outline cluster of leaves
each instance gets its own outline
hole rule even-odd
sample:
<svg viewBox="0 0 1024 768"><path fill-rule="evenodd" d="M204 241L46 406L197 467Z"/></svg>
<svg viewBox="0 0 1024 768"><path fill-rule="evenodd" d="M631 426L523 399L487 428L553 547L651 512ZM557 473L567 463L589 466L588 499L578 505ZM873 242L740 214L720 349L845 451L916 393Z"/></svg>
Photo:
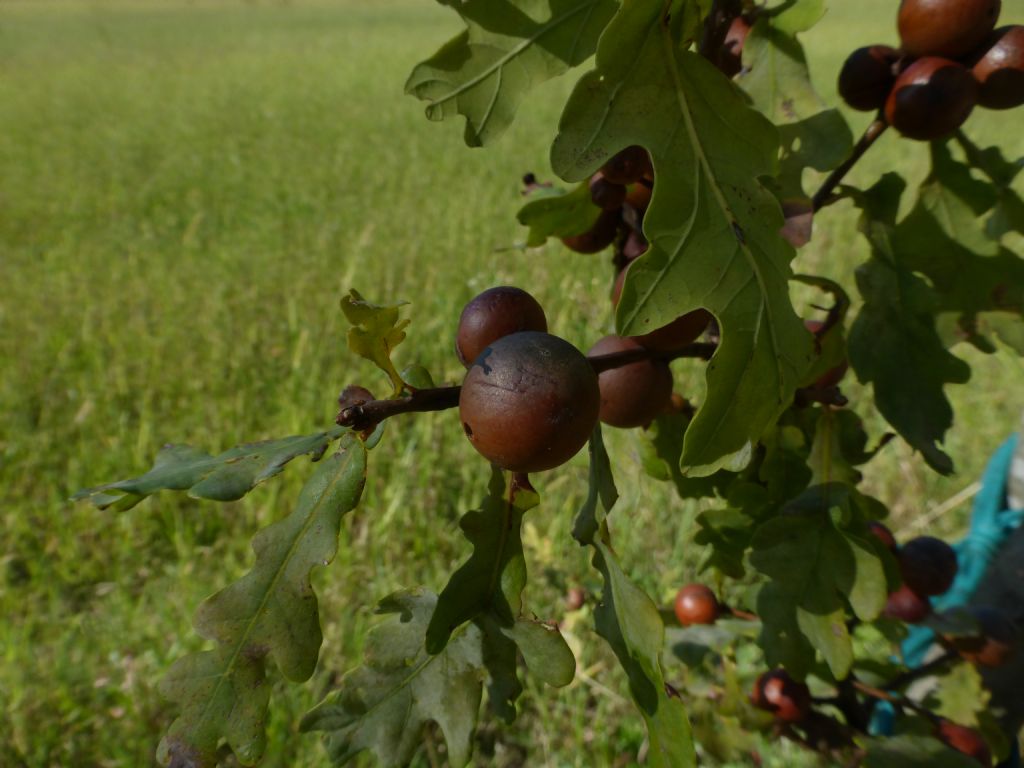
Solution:
<svg viewBox="0 0 1024 768"><path fill-rule="evenodd" d="M694 49L714 20L710 0L439 0L462 16L467 28L411 73L406 89L427 102L430 120L463 115L467 145L489 145L508 127L531 88L595 57L568 99L551 152L552 169L569 185L529 201L519 214L535 247L550 237L576 234L597 217L585 180L620 150L639 144L652 158L656 184L642 227L650 247L629 271L615 317L620 334L637 333L703 307L717 318L720 342L706 370L706 394L693 413L666 413L644 431L644 464L650 477L673 483L683 498L712 497L720 503L699 517L695 541L705 547L704 567L749 585L758 644L766 662L840 690L858 675L894 663L870 639L899 637L899 629L879 615L900 579L892 555L867 529L886 507L857 490L862 466L877 454L858 415L821 396L815 381L847 357L889 425L937 471L950 472L953 464L940 447L953 415L943 387L968 380L969 368L950 349L960 340L991 353L995 337L1024 354L1024 263L1004 244L1011 233L1024 233L1024 204L1010 186L1020 166L958 134L956 144L932 144L932 171L906 216L898 217L905 183L892 173L864 191L844 186L838 195L857 204L871 256L856 272L861 305L848 331L843 289L819 278L794 276L789 263L811 235L812 201L804 187L805 170L831 171L850 154L853 139L842 117L814 92L799 37L824 13L824 0L788 0L762 9L743 49L743 70L732 80ZM127 509L159 490L183 490L201 499L236 500L302 454L318 462L292 513L255 536L253 570L203 603L195 627L211 648L177 661L161 688L181 709L161 745L161 760L188 765L213 765L222 739L246 765L261 757L269 695L268 670L298 682L310 679L322 641L310 572L334 558L341 517L356 507L365 478L367 455L382 433L336 427L316 434L244 446L213 456L180 445L166 448L146 475L79 493L103 508ZM525 477L493 470L487 496L460 524L473 551L438 594L422 588L397 592L378 603L384 619L368 637L365 662L303 720L302 729L325 732L328 752L338 764L369 750L386 766L410 760L426 722L438 724L452 765L466 765L483 694L496 715L511 721L522 686L516 660L551 687L567 685L575 674L575 659L557 629L539 622L522 603L527 571L521 536L522 520L541 501ZM648 732L650 766L693 766L697 757L686 708L665 679L677 641L666 642L663 615L618 563L607 521L617 496L599 427L590 441L590 492L573 529L604 583L594 627L618 658ZM375 306L354 292L343 300L351 350L380 366L399 401L433 385L423 370L398 371L391 354L405 337L398 305ZM862 741L868 765L956 765L957 757L931 738L912 733L896 739ZM811 335L789 297L794 278L825 289L837 299L824 331ZM985 700L980 692L969 702L939 701L962 720L976 718ZM749 628L710 637L716 649L751 635Z"/></svg>

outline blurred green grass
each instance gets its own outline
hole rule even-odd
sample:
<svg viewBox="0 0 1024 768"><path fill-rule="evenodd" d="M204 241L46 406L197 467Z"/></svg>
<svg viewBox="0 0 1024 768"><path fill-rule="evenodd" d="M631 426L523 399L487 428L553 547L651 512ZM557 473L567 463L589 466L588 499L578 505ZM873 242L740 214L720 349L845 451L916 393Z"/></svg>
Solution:
<svg viewBox="0 0 1024 768"><path fill-rule="evenodd" d="M552 246L534 253L506 249L522 239L514 220L522 172L547 173L547 148L572 76L542 87L503 141L487 151L465 149L459 124L428 124L418 103L401 94L407 70L459 28L454 15L426 2L69 2L41 0L0 4L0 520L0 655L0 765L138 766L151 764L154 745L173 714L155 685L173 659L200 646L189 625L198 602L249 568L251 534L286 512L306 473L303 460L241 502L219 506L164 494L120 516L65 502L77 488L141 472L164 442L187 442L215 451L249 440L313 431L333 419L336 392L351 381L385 389L379 374L346 353L338 297L351 286L375 300L409 299L410 336L397 357L426 365L440 382L460 377L451 339L461 305L482 288L503 282L527 286L545 306L553 330L585 348L609 326L607 264ZM425 584L437 589L466 550L456 523L485 487L487 469L469 449L450 413L395 419L372 461L362 509L345 522L337 562L316 574L326 638L320 671L305 688L275 684L267 765L312 765L323 758L317 739L296 735L298 717L359 655L374 601L397 587ZM564 692L527 690L516 725L485 722L480 764L549 765L631 765L644 737L608 655L577 615L569 626L588 674ZM897 530L970 484L1024 407L1019 359L965 353L975 370L972 384L950 389L959 418L947 444L959 474L938 479L901 445L891 445L869 469L868 488L894 507ZM615 517L616 546L628 568L653 594L666 599L698 562L689 537L697 507L642 479L633 434L610 435L623 497ZM541 617L560 618L566 585L596 586L585 555L569 537L571 518L585 488L586 464L580 459L537 480L544 503L528 520L529 604ZM871 42L893 42L893 2L836 3L806 41L825 98L834 102L834 75L847 49ZM829 211L796 267L846 280L866 253L847 205ZM849 178L860 185L893 168L921 177L927 149L887 135ZM980 142L1001 141L1013 157L1024 152L1016 115L997 113L973 117L967 128ZM967 509L961 505L930 524L930 531L954 537L965 528ZM878 435L883 428L858 385L848 391ZM801 758L785 745L764 754L768 765L793 764ZM696 370L679 365L680 388L696 386ZM866 115L850 115L855 131L867 124Z"/></svg>

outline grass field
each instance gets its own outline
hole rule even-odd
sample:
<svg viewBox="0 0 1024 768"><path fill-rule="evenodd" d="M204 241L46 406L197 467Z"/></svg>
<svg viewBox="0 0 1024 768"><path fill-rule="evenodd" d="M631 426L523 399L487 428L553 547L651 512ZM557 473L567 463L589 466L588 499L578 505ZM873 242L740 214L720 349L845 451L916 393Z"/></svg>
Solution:
<svg viewBox="0 0 1024 768"><path fill-rule="evenodd" d="M0 766L145 766L173 713L155 687L170 662L200 645L190 620L201 599L248 570L250 535L287 511L307 471L304 460L239 503L217 506L165 493L120 516L65 501L76 489L144 471L162 443L185 442L216 451L243 441L314 431L333 420L336 392L353 381L384 389L378 374L345 351L338 299L350 286L377 300L408 299L412 327L399 359L426 365L440 382L460 377L451 339L461 305L483 287L506 282L528 287L547 309L551 329L585 348L609 325L607 265L551 246L536 253L502 249L523 238L514 221L522 172L547 173L546 153L571 76L543 88L498 147L470 152L461 144L461 124L430 125L402 88L408 69L459 28L454 15L427 1L310 3L43 2L0 3L0 616ZM466 551L456 520L481 494L488 475L449 413L395 420L372 460L362 511L347 518L335 564L316 573L326 640L319 672L308 687L275 684L267 766L313 765L324 758L318 740L295 734L298 717L358 658L374 601L400 586L438 587ZM568 627L587 674L561 694L528 689L514 726L485 721L480 765L540 765L565 766L632 765L644 735L610 657L579 616ZM902 445L892 444L869 469L868 488L894 507L897 530L912 530L921 516L970 484L1024 407L1021 362L1004 352L987 358L968 351L975 381L950 390L960 418L947 443L960 471L952 478L937 478ZM664 600L696 567L690 527L698 508L641 479L633 434L611 436L622 497L615 527L617 548L634 577ZM544 503L528 522L529 603L541 617L560 618L566 585L596 586L586 555L569 537L572 515L586 487L584 460L537 479ZM845 50L870 42L893 42L894 0L841 1L806 41L826 99ZM831 209L796 266L846 280L866 252L848 205ZM865 185L882 169L922 175L927 149L887 136L850 178ZM1001 113L973 117L968 130L981 142L1002 140L1012 157L1024 153L1019 114ZM954 537L964 530L968 508L961 504L928 524L931 531ZM785 747L766 753L766 764L793 765L800 759ZM866 405L859 406L878 435L882 425ZM680 367L681 388L698 374ZM855 382L847 394L865 403Z"/></svg>

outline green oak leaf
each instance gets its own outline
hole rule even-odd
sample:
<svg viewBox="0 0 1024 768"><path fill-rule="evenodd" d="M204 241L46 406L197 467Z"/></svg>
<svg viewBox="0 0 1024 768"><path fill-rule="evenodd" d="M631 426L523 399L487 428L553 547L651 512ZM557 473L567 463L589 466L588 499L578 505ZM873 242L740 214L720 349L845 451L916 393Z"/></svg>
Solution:
<svg viewBox="0 0 1024 768"><path fill-rule="evenodd" d="M508 128L521 101L532 88L569 70L591 56L601 33L617 7L615 0L438 0L457 11L468 28L448 42L430 58L417 65L406 82L406 92L428 102L426 113L429 120L439 121L461 113L466 119L464 138L468 146L482 146L493 141Z"/></svg>
<svg viewBox="0 0 1024 768"><path fill-rule="evenodd" d="M534 492L517 488L510 503L503 471L494 466L486 497L478 509L466 513L460 522L461 529L474 548L471 557L452 576L440 595L426 634L427 653L437 653L444 648L449 636L458 626L481 613L490 613L502 626L511 627L519 616L522 608L522 592L526 583L526 566L521 537L522 518L527 510L536 506L539 500Z"/></svg>
<svg viewBox="0 0 1024 768"><path fill-rule="evenodd" d="M811 488L784 508L782 514L758 527L752 539L751 565L771 579L776 592L770 594L777 603L771 616L760 614L767 629L781 618L784 626L791 626L792 620L814 648L820 651L837 679L845 678L853 661L852 647L845 621L845 605L847 601L857 617L866 622L875 619L884 607L887 594L887 581L883 564L876 549L856 529L863 524L847 486L831 484Z"/></svg>
<svg viewBox="0 0 1024 768"><path fill-rule="evenodd" d="M666 656L680 660L689 667L697 666L704 659L713 655L719 655L737 645L739 641L755 641L761 625L757 621L720 619L712 625L670 626L666 627Z"/></svg>
<svg viewBox="0 0 1024 768"><path fill-rule="evenodd" d="M936 293L942 311L954 313L959 319L949 330L948 344L966 337L984 351L993 351L994 347L977 337L981 330L976 315L987 312L1004 313L1003 324L1019 321L1024 309L1024 260L989 237L980 224L981 216L996 204L998 192L994 184L974 178L968 165L955 161L946 144L934 143L932 147L932 170L919 189L915 207L895 229L893 243L901 264L927 277Z"/></svg>
<svg viewBox="0 0 1024 768"><path fill-rule="evenodd" d="M810 197L804 187L804 171L809 168L821 172L834 169L849 155L853 145L853 135L841 112L824 108L805 117L778 124L782 149L779 177L772 185L779 197L788 202L803 201L810 205Z"/></svg>
<svg viewBox="0 0 1024 768"><path fill-rule="evenodd" d="M410 322L408 319L399 320L399 309L407 303L401 302L389 305L378 305L367 301L354 289L341 299L341 309L353 327L349 329L347 340L351 351L372 362L388 375L394 388L394 395L400 394L405 384L399 372L391 360L391 353L407 337L404 330Z"/></svg>
<svg viewBox="0 0 1024 768"><path fill-rule="evenodd" d="M898 736L868 738L864 740L866 751L864 762L865 768L978 768L978 761L948 747L933 737L913 735L900 735Z"/></svg>
<svg viewBox="0 0 1024 768"><path fill-rule="evenodd" d="M691 417L681 413L672 412L660 415L641 434L640 453L642 465L647 474L656 479L673 483L679 496L684 499L712 497L718 494L724 495L735 474L722 470L705 477L688 477L680 471L680 461L686 429Z"/></svg>
<svg viewBox="0 0 1024 768"><path fill-rule="evenodd" d="M826 614L817 609L810 610L797 605L796 610L796 619L797 625L812 647L819 651L834 676L841 679L846 677L853 663L853 649L842 608L838 607Z"/></svg>
<svg viewBox="0 0 1024 768"><path fill-rule="evenodd" d="M850 305L850 299L843 287L831 280L823 277L798 273L793 279L797 281L817 288L831 296L831 305L827 314L835 316L835 322L824 334L815 336L814 343L815 360L803 378L802 385L812 385L821 377L835 368L846 364L848 356L844 326ZM825 318L820 318L823 323Z"/></svg>
<svg viewBox="0 0 1024 768"><path fill-rule="evenodd" d="M595 610L596 632L608 642L627 676L632 697L647 725L650 747L646 763L654 768L683 768L696 765L696 756L686 709L681 699L668 693L661 664L665 628L656 605L646 593L626 576L607 541L598 538L594 543L593 563L603 576L604 584L601 601Z"/></svg>
<svg viewBox="0 0 1024 768"><path fill-rule="evenodd" d="M946 383L966 383L970 376L970 367L947 351L936 330L934 315L936 304L934 294L925 282L908 271L878 258L873 258L857 270L857 282L865 302L851 329L849 339L850 359L857 376L865 383L873 385L875 403L879 411L910 445L921 452L928 465L944 475L953 472L952 459L938 447L953 420L952 408L942 389Z"/></svg>
<svg viewBox="0 0 1024 768"><path fill-rule="evenodd" d="M473 623L482 631L482 657L487 676L486 682L490 709L507 724L512 723L516 716L515 703L523 691L517 668L518 659L515 643L501 631L500 627L492 616L481 613Z"/></svg>
<svg viewBox="0 0 1024 768"><path fill-rule="evenodd" d="M565 237L579 234L591 229L602 211L592 203L588 183L584 182L567 191L561 189L539 194L524 205L516 215L519 223L530 228L526 244L529 247L538 247L546 242L548 237Z"/></svg>
<svg viewBox="0 0 1024 768"><path fill-rule="evenodd" d="M856 466L868 460L873 455L866 451L867 436L860 419L855 412L824 407L819 410L813 442L808 462L813 474L811 484L818 485L836 482L855 486L862 477Z"/></svg>
<svg viewBox="0 0 1024 768"><path fill-rule="evenodd" d="M966 383L971 371L964 362L947 351L936 330L935 315L940 305L935 291L903 263L894 243L895 216L903 186L902 179L887 173L876 185L858 197L862 212L860 227L872 245L873 255L855 274L864 303L849 332L848 343L851 364L862 382L872 385L876 405L880 413L912 447L921 452L929 466L946 475L953 470L952 459L938 447L952 423L952 408L942 388L948 383Z"/></svg>
<svg viewBox="0 0 1024 768"><path fill-rule="evenodd" d="M982 149L973 144L961 131L956 136L965 153L968 162L971 166L980 170L990 179L995 188L995 203L985 223L985 232L992 240L999 241L1012 232L1024 235L1024 202L1011 185L1024 168L1024 158L1019 158L1015 161L1008 161L1003 157L1001 149L995 146Z"/></svg>
<svg viewBox="0 0 1024 768"><path fill-rule="evenodd" d="M347 763L362 751L371 751L384 767L406 766L422 742L422 730L429 721L437 723L447 743L449 764L458 768L470 762L472 739L481 700L484 674L482 631L473 623L463 624L439 655L428 654L422 642L436 603L436 596L424 590L398 592L382 600L376 610L388 618L371 630L367 638L363 665L345 674L336 690L302 719L301 731L325 731L328 756L337 766Z"/></svg>
<svg viewBox="0 0 1024 768"><path fill-rule="evenodd" d="M718 318L723 342L707 368L707 396L687 430L681 460L685 473L705 475L722 468L738 469L749 461L753 445L788 405L811 356L811 339L791 305L788 287L793 250L778 234L784 222L779 203L757 178L777 172L779 134L767 119L748 106L736 86L701 56L684 50L686 15L675 2L668 11L660 0L638 0L623 5L598 45L595 69L581 77L565 107L551 154L553 169L569 181L585 179L618 151L630 145L643 145L652 156L657 179L643 229L652 247L630 267L617 311L618 332L634 336L664 325L681 314L703 306ZM678 211L687 212L681 224Z"/></svg>
<svg viewBox="0 0 1024 768"><path fill-rule="evenodd" d="M529 670L545 683L554 687L562 687L574 680L576 667L575 658L558 629L527 618L518 619L511 627L502 626L492 614L479 614L473 622L482 632L483 663L488 675L487 685L490 708L506 723L512 723L516 716L515 703L523 689L519 676L519 660L517 651L521 654Z"/></svg>
<svg viewBox="0 0 1024 768"><path fill-rule="evenodd" d="M280 473L286 464L301 455L310 454L315 462L325 452L330 443L342 436L348 429L338 427L310 435L290 437L241 445L213 456L187 445L167 445L157 454L153 468L142 476L82 490L72 496L73 500L87 499L101 509L128 510L149 496L161 490L187 491L191 497L221 501L233 501L241 498L256 486Z"/></svg>
<svg viewBox="0 0 1024 768"><path fill-rule="evenodd" d="M788 34L794 34L809 30L823 18L826 10L826 0L781 0L781 2L770 4L764 9L764 15L771 19L772 25L775 29Z"/></svg>
<svg viewBox="0 0 1024 768"><path fill-rule="evenodd" d="M604 445L600 421L595 427L588 445L590 462L588 495L580 509L574 522L573 537L581 544L592 544L612 507L618 499L618 495L611 469L611 463Z"/></svg>
<svg viewBox="0 0 1024 768"><path fill-rule="evenodd" d="M503 471L494 466L487 495L478 509L466 513L460 522L463 533L473 546L472 555L452 576L438 598L426 632L425 647L429 654L442 653L454 631L468 621L474 621L484 633L484 661L491 677L489 684L491 706L509 723L515 718L514 703L523 689L518 679L516 648L521 651L528 667L544 680L554 685L566 685L575 676L575 659L557 628L547 628L522 616L522 594L527 578L521 531L524 514L539 503L536 492L515 482L508 488Z"/></svg>
<svg viewBox="0 0 1024 768"><path fill-rule="evenodd" d="M1004 343L1020 355L1024 357L1024 325L1016 317L999 312L988 312L986 313L979 313L975 319L975 326L978 333L987 333L994 334Z"/></svg>
<svg viewBox="0 0 1024 768"><path fill-rule="evenodd" d="M849 155L853 141L850 128L838 110L829 108L813 87L805 53L795 33L810 28L819 20L824 10L822 1L798 2L775 15L769 13L761 16L751 29L743 46L743 71L735 80L752 98L754 106L779 127L782 149L777 194L784 201L810 200L803 188L803 172L807 168L823 171L834 169Z"/></svg>
<svg viewBox="0 0 1024 768"><path fill-rule="evenodd" d="M820 378L831 371L832 369L845 364L848 357L847 347L844 329L840 321L815 339L815 347L816 353L813 364L804 377L802 383L810 387Z"/></svg>
<svg viewBox="0 0 1024 768"><path fill-rule="evenodd" d="M997 195L996 204L986 222L986 232L991 239L1001 240L1008 234L1012 232L1024 235L1024 200L1008 185L997 187Z"/></svg>
<svg viewBox="0 0 1024 768"><path fill-rule="evenodd" d="M936 688L929 694L936 700L936 705L931 709L934 713L965 726L978 727L980 713L986 710L990 695L977 668L971 664L961 663L951 667L936 680Z"/></svg>
<svg viewBox="0 0 1024 768"><path fill-rule="evenodd" d="M159 745L158 758L165 763L212 767L219 740L224 737L242 764L253 764L263 755L270 684L265 675L268 662L273 662L287 679L299 682L309 679L315 670L322 638L315 595L310 580L312 569L329 564L337 550L341 518L356 506L365 483L366 451L359 439L349 434L342 440L336 453L322 460L303 488L293 513L259 532L252 542L257 561L246 575L206 600L196 613L195 628L201 636L216 643L216 647L178 659L160 684L161 693L182 709Z"/></svg>
<svg viewBox="0 0 1024 768"><path fill-rule="evenodd" d="M714 568L732 578L741 579L745 574L744 559L757 525L777 510L778 502L764 485L759 482L737 479L728 489L726 508L708 510L698 515L697 522L699 529L695 534L694 542L706 548L701 564L701 569Z"/></svg>
<svg viewBox="0 0 1024 768"><path fill-rule="evenodd" d="M700 512L696 520L699 529L694 536L694 542L704 548L700 569L714 568L730 578L739 579L745 575L744 558L750 542L750 534L754 521L744 510L727 507Z"/></svg>
<svg viewBox="0 0 1024 768"><path fill-rule="evenodd" d="M781 143L780 166L778 178L767 182L783 204L787 220L788 239L796 246L810 240L813 218L810 197L804 188L803 177L807 167L822 172L836 168L850 153L853 141L852 132L838 109L830 109L813 87L804 49L795 35L814 26L824 13L824 0L799 0L780 5L763 13L751 29L743 46L743 70L736 80L752 99L755 107L778 127Z"/></svg>
<svg viewBox="0 0 1024 768"><path fill-rule="evenodd" d="M563 687L571 682L575 676L576 662L572 653L556 626L520 617L511 628L502 628L502 633L512 640L522 655L529 670L545 683L553 687Z"/></svg>
<svg viewBox="0 0 1024 768"><path fill-rule="evenodd" d="M764 484L769 497L777 502L785 501L796 496L808 486L813 478L806 462L811 441L798 424L794 423L801 414L791 411L784 415L779 424L763 436L762 443L764 455L756 477Z"/></svg>
<svg viewBox="0 0 1024 768"><path fill-rule="evenodd" d="M995 256L999 249L998 243L987 237L980 222L984 214L992 209L996 201L996 190L991 183L974 177L969 166L954 159L947 144L933 141L930 146L931 170L919 188L915 209L907 218L922 217L932 231L942 234L943 239L959 244L962 249L981 256ZM930 250L935 248L935 242L917 232L917 239L908 239L903 244L908 247L917 246L916 250Z"/></svg>
<svg viewBox="0 0 1024 768"><path fill-rule="evenodd" d="M784 590L780 584L768 583L758 591L756 604L757 614L761 620L761 632L757 643L764 652L765 662L769 667L781 666L797 678L804 678L812 668L815 660L815 650L798 625L795 604L791 595Z"/></svg>
<svg viewBox="0 0 1024 768"><path fill-rule="evenodd" d="M400 376L403 382L410 387L417 389L426 389L436 387L433 377L427 368L417 364L413 364L402 369Z"/></svg>
<svg viewBox="0 0 1024 768"><path fill-rule="evenodd" d="M664 625L656 605L646 593L624 574L611 547L606 517L618 498L598 423L590 440L591 465L589 493L577 517L573 534L578 541L593 548L593 564L602 575L604 583L601 600L594 612L597 633L608 642L627 676L632 697L646 723L650 744L648 764L657 768L683 768L696 765L695 750L685 708L681 700L667 692L660 658L664 647Z"/></svg>
<svg viewBox="0 0 1024 768"><path fill-rule="evenodd" d="M1016 734L1008 734L991 707L977 712L977 718L979 725L978 730L982 735L998 765L1003 764L1009 756L1011 748L1011 739L1016 739Z"/></svg>

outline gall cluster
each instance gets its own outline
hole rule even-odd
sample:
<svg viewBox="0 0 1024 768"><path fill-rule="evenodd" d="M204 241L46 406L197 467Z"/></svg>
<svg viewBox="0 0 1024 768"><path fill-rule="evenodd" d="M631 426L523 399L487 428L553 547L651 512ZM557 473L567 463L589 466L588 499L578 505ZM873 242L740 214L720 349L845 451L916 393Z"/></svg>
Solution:
<svg viewBox="0 0 1024 768"><path fill-rule="evenodd" d="M853 109L881 112L887 122L909 139L934 140L950 135L963 124L976 106L999 110L1009 109L1024 104L1024 26L1012 25L995 28L1001 9L1001 0L901 0L897 22L901 48L877 44L856 49L846 59L838 79L839 94Z"/></svg>
<svg viewBox="0 0 1024 768"><path fill-rule="evenodd" d="M611 294L612 305L617 307L629 266L649 248L642 229L643 219L651 200L654 183L654 171L649 153L642 147L633 145L617 153L589 179L589 189L592 202L601 211L593 225L582 233L562 238L562 242L571 250L587 254L598 253L614 243L615 247L614 263L617 271ZM696 340L708 327L713 317L707 310L699 309L681 315L669 324L634 338L642 347L656 352L671 353Z"/></svg>
<svg viewBox="0 0 1024 768"><path fill-rule="evenodd" d="M921 623L933 613L930 598L944 594L952 586L958 570L957 554L945 541L929 536L915 537L900 547L891 532L882 524L873 521L870 531L896 556L902 581L901 587L889 595L884 614L888 617L912 624ZM950 635L942 638L943 644L969 662L985 667L998 667L1004 665L1012 656L1017 639L1016 627L1004 613L994 608L982 605L970 605L966 609L975 630L964 634Z"/></svg>
<svg viewBox="0 0 1024 768"><path fill-rule="evenodd" d="M902 584L889 595L884 614L887 618L913 624L920 623L932 615L931 598L944 594L953 584L958 569L956 551L942 540L927 536L916 537L900 546L891 531L880 522L871 522L868 529L896 559ZM1000 667L1010 660L1018 642L1016 626L1002 611L986 606L972 605L949 613L949 624L958 623L961 627L960 632L940 634L937 640L946 650L957 654L966 661L982 667ZM798 724L812 729L816 721L815 702L807 685L791 676L784 668L765 670L757 677L749 696L752 705L771 714L776 724L782 727ZM673 606L676 618L681 626L712 625L722 617L757 618L753 615L734 610L720 602L713 591L702 583L686 584L677 592ZM933 734L948 746L972 758L982 765L991 766L991 752L979 730L957 724L943 717L933 716ZM958 612L958 622L951 621Z"/></svg>
<svg viewBox="0 0 1024 768"><path fill-rule="evenodd" d="M662 333L663 347L647 347L643 337L606 336L593 345L586 356L567 341L549 333L545 313L537 301L525 290L501 285L483 292L468 303L461 314L456 338L456 354L468 370L460 392L459 409L464 432L475 449L498 467L522 474L547 470L565 463L585 445L598 420L612 427L628 428L648 425L658 414L671 408L673 379L667 360L656 355L664 349L677 350L694 340L707 325ZM637 360L596 372L592 362L607 355L635 352Z"/></svg>

